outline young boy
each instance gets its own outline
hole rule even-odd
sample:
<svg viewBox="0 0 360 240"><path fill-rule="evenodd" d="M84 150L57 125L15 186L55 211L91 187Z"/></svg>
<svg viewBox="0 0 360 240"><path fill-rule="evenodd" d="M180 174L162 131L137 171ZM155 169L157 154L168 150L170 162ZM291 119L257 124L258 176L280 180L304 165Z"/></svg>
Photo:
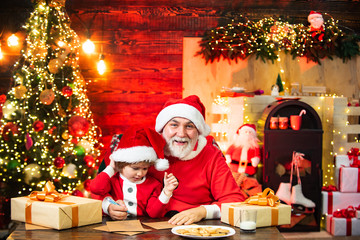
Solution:
<svg viewBox="0 0 360 240"><path fill-rule="evenodd" d="M172 195L172 193L178 185L177 179L171 174L165 174L164 179L164 187L162 190L162 183L152 177L146 175L150 166L154 164L156 169L163 171L167 169L169 165L168 161L164 158L164 147L166 143L164 139L156 132L150 128L132 127L124 133L119 144L117 149L110 155L110 164L100 173L91 182L90 188L92 193L99 195L103 201L103 212L107 214L114 208L122 208L123 212L136 216L149 216L153 218L163 217L167 211L166 206ZM126 219L127 215L113 217L114 220Z"/></svg>

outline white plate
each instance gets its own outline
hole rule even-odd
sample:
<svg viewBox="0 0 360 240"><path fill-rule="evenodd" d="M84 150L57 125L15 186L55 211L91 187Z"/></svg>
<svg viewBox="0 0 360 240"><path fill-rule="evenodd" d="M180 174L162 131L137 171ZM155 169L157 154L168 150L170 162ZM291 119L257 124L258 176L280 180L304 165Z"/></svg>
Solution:
<svg viewBox="0 0 360 240"><path fill-rule="evenodd" d="M235 230L232 228L224 226L208 225L183 225L181 226L177 226L171 229L171 232L176 235L187 238L196 239L214 239L227 237L231 236L235 234ZM205 227L220 228L224 229L229 230L229 233L227 235L219 236L197 236L180 234L176 232L177 230L182 229L194 228L198 228L199 227Z"/></svg>

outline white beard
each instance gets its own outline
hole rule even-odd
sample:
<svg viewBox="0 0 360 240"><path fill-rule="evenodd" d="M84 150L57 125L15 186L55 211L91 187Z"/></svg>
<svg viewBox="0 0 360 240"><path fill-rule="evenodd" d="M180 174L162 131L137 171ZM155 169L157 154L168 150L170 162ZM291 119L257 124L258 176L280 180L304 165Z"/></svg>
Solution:
<svg viewBox="0 0 360 240"><path fill-rule="evenodd" d="M256 136L249 134L242 134L240 133L235 136L234 142L233 144L237 147L246 147L250 149L259 147L258 142L259 141Z"/></svg>
<svg viewBox="0 0 360 240"><path fill-rule="evenodd" d="M165 148L165 155L170 155L174 157L176 157L182 160L183 159L191 153L195 146L196 142L197 141L191 141L191 139L189 138L184 138L176 137L176 136L169 139L166 139L167 144ZM180 141L188 143L183 146L179 146L174 144L174 141Z"/></svg>

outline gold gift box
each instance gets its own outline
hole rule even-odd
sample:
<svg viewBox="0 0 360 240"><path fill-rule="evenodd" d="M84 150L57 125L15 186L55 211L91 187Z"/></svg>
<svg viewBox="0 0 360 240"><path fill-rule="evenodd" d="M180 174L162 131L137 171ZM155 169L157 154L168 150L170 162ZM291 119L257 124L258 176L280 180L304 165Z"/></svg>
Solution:
<svg viewBox="0 0 360 240"><path fill-rule="evenodd" d="M11 219L52 228L60 230L74 227L87 225L102 222L102 201L93 199L73 196L67 196L56 202L33 201L28 197L19 197L11 199Z"/></svg>
<svg viewBox="0 0 360 240"><path fill-rule="evenodd" d="M253 205L244 203L234 202L236 203L223 203L221 206L221 221L225 223L229 224L233 226L239 227L240 223L240 209L257 209L257 214L256 227L263 227L280 225L291 224L291 206L284 204L278 204L274 207L266 206Z"/></svg>

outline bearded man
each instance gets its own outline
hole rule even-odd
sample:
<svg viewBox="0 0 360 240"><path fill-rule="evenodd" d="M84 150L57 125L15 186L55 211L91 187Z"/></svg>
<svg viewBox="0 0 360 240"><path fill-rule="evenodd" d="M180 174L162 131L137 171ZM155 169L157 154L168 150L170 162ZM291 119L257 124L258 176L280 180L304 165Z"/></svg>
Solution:
<svg viewBox="0 0 360 240"><path fill-rule="evenodd" d="M156 119L155 130L161 134L167 143L164 151L165 157L169 163L169 167L166 171L168 174L172 173L178 180L179 184L166 207L168 212L165 216L170 218L169 223L177 225L185 225L194 223L204 219L216 219L220 218L221 203L232 202L241 202L245 200L245 196L241 192L235 181L222 153L215 143L213 137L209 136L210 132L210 128L205 122L205 107L197 96L193 95L183 99L171 100L167 101ZM103 202L103 210L113 219L125 219L127 214L123 207ZM148 174L163 182L165 171L159 171L152 167L150 167Z"/></svg>
<svg viewBox="0 0 360 240"><path fill-rule="evenodd" d="M242 194L234 179L222 153L219 149L210 133L210 128L205 122L205 108L198 96L192 95L183 99L173 100L166 102L163 108L158 115L156 121L155 130L161 134L167 143L165 150L165 156L169 163L169 168L166 172L171 173L178 179L179 184L167 206L168 209L169 223L178 225L189 224L200 221L202 219L215 219L220 218L220 213L221 203L230 202L241 202L246 199ZM161 181L164 176L164 172L158 171L151 167L148 173Z"/></svg>

